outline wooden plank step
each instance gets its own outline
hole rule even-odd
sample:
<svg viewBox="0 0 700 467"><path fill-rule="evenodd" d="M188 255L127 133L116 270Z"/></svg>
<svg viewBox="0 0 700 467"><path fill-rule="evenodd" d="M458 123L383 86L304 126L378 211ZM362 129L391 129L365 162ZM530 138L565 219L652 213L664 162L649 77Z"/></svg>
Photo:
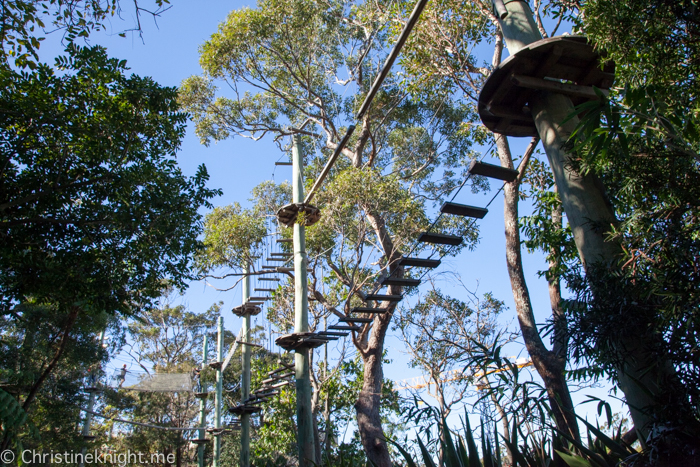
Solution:
<svg viewBox="0 0 700 467"><path fill-rule="evenodd" d="M249 301L266 301L271 299L272 297L267 296L265 297L260 297L252 296L254 297L249 297Z"/></svg>
<svg viewBox="0 0 700 467"><path fill-rule="evenodd" d="M320 334L318 335L336 336L340 337L344 337L348 336L348 333L346 332L334 332L326 331L322 331L318 333Z"/></svg>
<svg viewBox="0 0 700 467"><path fill-rule="evenodd" d="M517 178L518 174L517 170L503 167L474 160L470 165L468 170L471 174L484 176L490 178L494 178L508 182L512 182Z"/></svg>
<svg viewBox="0 0 700 467"><path fill-rule="evenodd" d="M451 214L467 217L481 219L488 213L488 209L477 207L449 202L445 202L442 206L440 210L442 213Z"/></svg>
<svg viewBox="0 0 700 467"><path fill-rule="evenodd" d="M282 262L286 262L289 260L285 258L266 258L266 261L273 261Z"/></svg>
<svg viewBox="0 0 700 467"><path fill-rule="evenodd" d="M292 243L293 241L294 240L290 238L287 238L283 239L277 239L276 242L279 243Z"/></svg>
<svg viewBox="0 0 700 467"><path fill-rule="evenodd" d="M359 331L363 328L359 326L353 326L347 325L349 326L341 325L332 325L327 328L329 329L338 330Z"/></svg>
<svg viewBox="0 0 700 467"><path fill-rule="evenodd" d="M291 162L275 162L275 165L278 166L291 166L294 164Z"/></svg>
<svg viewBox="0 0 700 467"><path fill-rule="evenodd" d="M419 242L435 244L439 244L450 245L456 246L461 244L463 240L462 237L458 236L442 234L432 233L426 233L421 234L418 239Z"/></svg>
<svg viewBox="0 0 700 467"><path fill-rule="evenodd" d="M397 302L401 300L402 299L402 295L393 295L373 294L370 294L366 295L366 301L374 300L377 301L384 301Z"/></svg>
<svg viewBox="0 0 700 467"><path fill-rule="evenodd" d="M372 313L379 314L387 312L389 310L386 308L382 308L362 307L356 307L350 310L351 313Z"/></svg>
<svg viewBox="0 0 700 467"><path fill-rule="evenodd" d="M373 318L369 318L351 317L347 317L345 318L341 318L340 317L339 322L358 323L369 323L373 321Z"/></svg>
<svg viewBox="0 0 700 467"><path fill-rule="evenodd" d="M417 286L421 283L419 279L403 278L395 278L389 277L382 280L382 285L392 285L412 287L413 286Z"/></svg>
<svg viewBox="0 0 700 467"><path fill-rule="evenodd" d="M409 257L404 257L399 261L399 265L404 266L412 266L419 267L434 268L438 267L441 263L441 261L436 259L429 259Z"/></svg>
<svg viewBox="0 0 700 467"><path fill-rule="evenodd" d="M278 290L276 289L270 289L258 288L254 288L254 291L267 292L274 292Z"/></svg>
<svg viewBox="0 0 700 467"><path fill-rule="evenodd" d="M268 278L262 277L257 279L260 281L280 281L280 279L278 278Z"/></svg>
<svg viewBox="0 0 700 467"><path fill-rule="evenodd" d="M278 252L274 252L269 254L272 256L289 257L293 256L293 254L291 253Z"/></svg>

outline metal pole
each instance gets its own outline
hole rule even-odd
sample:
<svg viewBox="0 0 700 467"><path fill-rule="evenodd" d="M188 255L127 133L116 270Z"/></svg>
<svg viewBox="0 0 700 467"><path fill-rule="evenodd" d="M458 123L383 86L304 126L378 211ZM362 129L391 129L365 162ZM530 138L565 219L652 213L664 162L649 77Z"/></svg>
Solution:
<svg viewBox="0 0 700 467"><path fill-rule="evenodd" d="M251 373L251 358L252 350L251 346L243 344L242 347L242 360L241 399L242 404L247 400L250 395ZM245 413L240 416L241 426L241 448L240 463L241 467L250 467L250 414ZM241 335L242 340L246 343L250 342L250 334L251 318L249 313L245 313ZM250 283L250 276L246 275L243 281L242 294L242 301L244 305L248 302L251 290ZM246 264L246 272L250 274L250 263Z"/></svg>
<svg viewBox="0 0 700 467"><path fill-rule="evenodd" d="M199 439L202 440L206 438L206 398L202 397L200 400L200 411L199 424L201 428L199 431ZM201 372L207 364L208 360L208 335L204 336L203 346L202 363L200 373L200 392L207 392L205 387L201 383ZM205 444L199 444L198 449L198 459L199 467L204 467Z"/></svg>
<svg viewBox="0 0 700 467"><path fill-rule="evenodd" d="M309 361L309 348L302 348L295 351L295 367L297 406L297 415L299 467L309 467L315 464L315 455L312 414L311 409L311 393ZM305 226L301 223L295 223L293 227L293 236L295 283L295 333L308 332L307 263L305 248ZM302 203L304 198L303 169L303 159L298 135L294 135L292 156L293 168L293 203Z"/></svg>
<svg viewBox="0 0 700 467"><path fill-rule="evenodd" d="M97 384L99 384L97 376L97 371L93 376L95 383L95 387L91 391L89 395L88 405L83 426L82 433L83 436L89 436L91 427L92 413L95 404ZM88 449L85 446L81 451L82 455L79 463L79 467L84 467L84 459ZM104 342L105 334L106 330L102 330L99 336L99 345L101 349Z"/></svg>
<svg viewBox="0 0 700 467"><path fill-rule="evenodd" d="M219 432L221 425L222 395L222 367L221 365L217 367L216 380L215 409L215 433L214 454L213 467L219 467L220 465L219 461L221 450L221 435ZM223 364L223 317L219 315L218 322L217 358L217 362Z"/></svg>

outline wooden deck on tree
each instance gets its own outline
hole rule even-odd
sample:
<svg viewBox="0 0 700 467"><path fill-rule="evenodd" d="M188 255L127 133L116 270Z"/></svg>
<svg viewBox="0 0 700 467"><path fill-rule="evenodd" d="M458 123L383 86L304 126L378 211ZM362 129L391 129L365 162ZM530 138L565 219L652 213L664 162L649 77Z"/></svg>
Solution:
<svg viewBox="0 0 700 467"><path fill-rule="evenodd" d="M575 106L598 97L594 87L606 92L614 81L614 64L610 62L600 63L600 56L583 36L558 36L537 41L528 45L502 62L491 74L485 83L479 96L478 111L482 121L489 130L508 136L523 137L538 136L529 104L530 99L536 92L543 91L555 92L569 96Z"/></svg>

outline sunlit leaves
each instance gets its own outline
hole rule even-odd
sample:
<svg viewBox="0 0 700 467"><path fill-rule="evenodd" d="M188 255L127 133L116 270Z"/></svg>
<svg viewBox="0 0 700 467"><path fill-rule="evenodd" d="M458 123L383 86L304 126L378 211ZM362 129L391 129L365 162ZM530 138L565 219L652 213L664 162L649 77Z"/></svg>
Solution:
<svg viewBox="0 0 700 467"><path fill-rule="evenodd" d="M257 250L262 246L262 242L267 233L264 218L256 215L251 211L242 209L238 202L231 205L216 208L206 216L205 225L204 249L198 257L198 267L204 274L216 268L224 266L228 268L243 269L249 264L253 263L251 257L256 255Z"/></svg>

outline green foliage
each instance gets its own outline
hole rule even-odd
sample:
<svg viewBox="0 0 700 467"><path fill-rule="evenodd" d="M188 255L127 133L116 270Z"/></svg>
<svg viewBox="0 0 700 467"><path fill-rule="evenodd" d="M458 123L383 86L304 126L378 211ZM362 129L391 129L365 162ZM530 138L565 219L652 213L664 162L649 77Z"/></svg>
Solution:
<svg viewBox="0 0 700 467"><path fill-rule="evenodd" d="M37 386L38 379L42 376L59 348L68 318L59 307L51 304L28 302L14 308L14 315L0 317L0 382L5 390L2 407L6 407L11 417L3 422L3 441L29 449L37 448L56 449L80 448L83 444L82 436L74 429L81 416L79 409L86 401L86 394L82 392L86 375L107 358L107 353L95 338L97 332L108 327L113 330L117 324L104 313L96 316L87 315L79 316L71 331L70 345L63 351L59 364L45 379L41 385ZM30 411L26 399L33 390L36 395Z"/></svg>
<svg viewBox="0 0 700 467"><path fill-rule="evenodd" d="M197 209L219 192L205 187L208 174L202 165L194 178L184 177L173 159L184 133L185 115L177 110L175 89L161 87L150 79L124 75L125 64L116 59L109 59L102 48L84 49L73 47L61 63L66 72L59 74L44 64L31 73L18 73L5 68L0 71L0 100L4 169L1 175L2 230L0 287L4 307L30 296L63 304L79 303L84 310L130 313L135 304L144 303L159 295L166 279L176 286L183 287L190 259L199 246L196 236L202 227Z"/></svg>
<svg viewBox="0 0 700 467"><path fill-rule="evenodd" d="M7 66L10 60L14 60L14 65L20 68L29 68L33 70L37 68L38 50L47 33L46 29L62 32L64 41L71 45L79 38L87 38L91 32L103 30L109 18L123 13L121 0L9 0L2 3L2 13L0 17L0 63ZM169 0L154 0L156 9L149 11L139 6L138 2L133 2L136 23L133 30L140 31L140 14L145 11L155 17L168 8ZM119 36L124 36L126 32L121 32Z"/></svg>
<svg viewBox="0 0 700 467"><path fill-rule="evenodd" d="M633 0L622 3L600 0L587 0L581 4L582 18L578 24L586 35L616 63L616 74L619 80L618 85L629 85L635 88L654 87L694 103L698 96L697 78L700 68L697 60L700 50L698 39L700 32L697 14L697 2L690 0Z"/></svg>
<svg viewBox="0 0 700 467"><path fill-rule="evenodd" d="M263 239L267 234L264 218L252 211L243 209L237 202L228 206L216 208L206 216L204 234L204 248L198 256L198 268L205 273L219 267L225 267L231 269L244 269L246 265L254 262L251 258L259 253Z"/></svg>

